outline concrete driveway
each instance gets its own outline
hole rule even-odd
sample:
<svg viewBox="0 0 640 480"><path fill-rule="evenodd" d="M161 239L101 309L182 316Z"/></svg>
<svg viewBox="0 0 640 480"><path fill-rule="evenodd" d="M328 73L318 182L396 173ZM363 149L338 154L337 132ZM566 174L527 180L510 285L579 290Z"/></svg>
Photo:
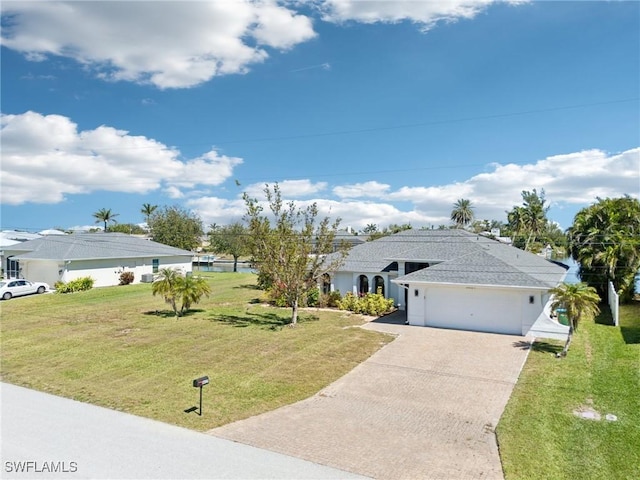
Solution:
<svg viewBox="0 0 640 480"><path fill-rule="evenodd" d="M527 339L522 337L407 326L397 314L389 323L378 321L367 324L364 328L391 333L399 336L352 371L311 398L286 407L212 430L212 435L267 449L367 476L386 479L432 478L445 479L503 479L494 431L527 356Z"/></svg>

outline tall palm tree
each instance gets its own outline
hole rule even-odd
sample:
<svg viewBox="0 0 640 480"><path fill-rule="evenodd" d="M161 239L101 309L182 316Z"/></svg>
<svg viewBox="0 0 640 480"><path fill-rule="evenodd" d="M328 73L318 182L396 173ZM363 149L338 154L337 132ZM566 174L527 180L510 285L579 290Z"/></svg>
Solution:
<svg viewBox="0 0 640 480"><path fill-rule="evenodd" d="M474 218L473 207L470 200L466 199L459 199L454 205L454 207L451 213L451 220L455 222L457 228L463 228L472 222Z"/></svg>
<svg viewBox="0 0 640 480"><path fill-rule="evenodd" d="M141 212L145 217L145 221L148 227L150 217L153 213L158 207L157 205L153 205L149 203L144 203L142 206Z"/></svg>
<svg viewBox="0 0 640 480"><path fill-rule="evenodd" d="M161 295L164 299L166 303L170 304L177 318L178 315L177 302L178 295L176 289L181 277L179 270L171 268L163 268L159 270L157 279L152 283L152 291L153 295Z"/></svg>
<svg viewBox="0 0 640 480"><path fill-rule="evenodd" d="M116 222L115 217L120 214L113 213L110 209L103 208L98 211L92 214L96 219L96 223L104 222L104 232L107 232L107 226L108 222Z"/></svg>
<svg viewBox="0 0 640 480"><path fill-rule="evenodd" d="M589 286L585 283L581 282L574 284L563 283L548 291L553 295L553 300L551 306L552 310L556 310L559 308L565 308L569 324L569 331L566 343L562 351L556 356L561 357L566 356L574 333L577 329L580 320L592 320L600 311L598 305L601 299L594 288Z"/></svg>

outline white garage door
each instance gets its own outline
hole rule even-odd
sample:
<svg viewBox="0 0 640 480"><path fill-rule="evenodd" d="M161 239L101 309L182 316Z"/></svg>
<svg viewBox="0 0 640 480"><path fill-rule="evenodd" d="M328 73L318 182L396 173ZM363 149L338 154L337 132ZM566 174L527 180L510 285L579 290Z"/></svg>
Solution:
<svg viewBox="0 0 640 480"><path fill-rule="evenodd" d="M522 331L521 309L522 293L518 292L477 288L439 287L428 287L425 297L426 325L436 327L520 335Z"/></svg>

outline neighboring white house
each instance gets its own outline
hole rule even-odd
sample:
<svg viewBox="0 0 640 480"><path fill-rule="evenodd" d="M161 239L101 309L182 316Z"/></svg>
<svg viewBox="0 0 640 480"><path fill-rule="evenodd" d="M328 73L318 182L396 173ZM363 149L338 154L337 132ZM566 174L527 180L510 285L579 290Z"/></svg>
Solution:
<svg viewBox="0 0 640 480"><path fill-rule="evenodd" d="M520 335L531 335L554 338L564 338L568 329L549 318L549 290L565 279L566 267L503 243L462 230L408 230L354 247L349 252L342 267L326 280L325 289L358 294L381 291L387 298L393 298L400 309L406 310L409 324L416 325Z"/></svg>
<svg viewBox="0 0 640 480"><path fill-rule="evenodd" d="M5 278L25 278L32 281L42 281L53 285L58 281L66 282L82 277L90 276L94 279L96 287L118 285L121 272L129 271L134 273L134 283L139 283L142 279L142 275L155 273L161 268L178 268L186 273L192 271L192 252L172 247L145 239L120 233L89 233L85 234L58 235L46 236L2 248L5 261L4 270Z"/></svg>

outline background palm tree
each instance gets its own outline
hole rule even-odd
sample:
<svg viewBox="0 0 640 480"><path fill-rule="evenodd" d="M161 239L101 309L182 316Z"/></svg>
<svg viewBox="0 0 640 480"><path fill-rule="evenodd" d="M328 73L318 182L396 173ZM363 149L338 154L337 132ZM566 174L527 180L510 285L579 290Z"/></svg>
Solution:
<svg viewBox="0 0 640 480"><path fill-rule="evenodd" d="M466 199L459 199L454 205L454 207L451 213L451 220L455 222L457 228L463 228L472 222L474 218L473 207L470 200Z"/></svg>
<svg viewBox="0 0 640 480"><path fill-rule="evenodd" d="M98 211L92 214L96 219L96 223L104 222L104 232L107 232L107 226L108 222L116 222L115 217L120 214L113 213L110 209L103 208Z"/></svg>
<svg viewBox="0 0 640 480"><path fill-rule="evenodd" d="M158 207L157 205L153 205L149 203L144 203L142 206L141 212L145 217L145 221L148 227L150 217L153 213Z"/></svg>
<svg viewBox="0 0 640 480"><path fill-rule="evenodd" d="M572 339L573 334L577 329L580 320L592 320L600 311L598 305L601 299L594 288L582 282L574 284L563 283L548 291L554 296L551 307L554 311L560 308L566 309L566 313L569 323L569 331L566 343L561 353L557 354L558 357L562 356L566 356Z"/></svg>

